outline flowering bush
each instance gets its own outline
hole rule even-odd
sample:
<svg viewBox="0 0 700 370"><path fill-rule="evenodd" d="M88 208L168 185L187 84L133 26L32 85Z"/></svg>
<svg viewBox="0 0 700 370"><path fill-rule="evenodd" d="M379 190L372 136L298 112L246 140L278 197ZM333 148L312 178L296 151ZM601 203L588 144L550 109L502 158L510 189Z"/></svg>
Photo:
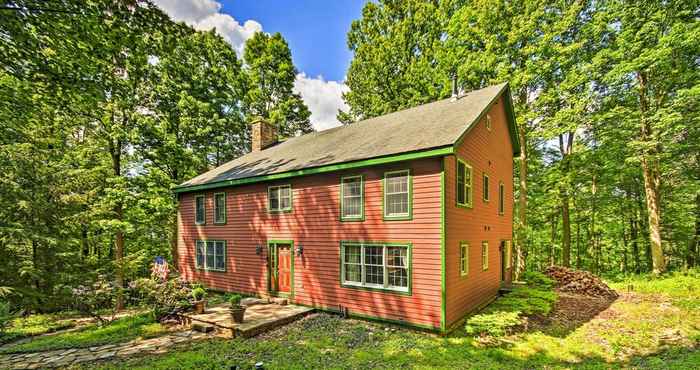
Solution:
<svg viewBox="0 0 700 370"><path fill-rule="evenodd" d="M143 278L133 281L130 285L132 292L136 294L141 302L150 307L156 320L161 321L176 317L178 313L183 311L191 306L190 298L192 290L190 284L185 280L178 278L163 280L151 278Z"/></svg>
<svg viewBox="0 0 700 370"><path fill-rule="evenodd" d="M111 321L114 316L116 305L117 290L116 286L107 280L105 276L99 276L92 284L84 285L80 285L72 289L73 305L75 309L84 314L93 317L101 324ZM111 318L107 319L99 313L105 309L111 309Z"/></svg>

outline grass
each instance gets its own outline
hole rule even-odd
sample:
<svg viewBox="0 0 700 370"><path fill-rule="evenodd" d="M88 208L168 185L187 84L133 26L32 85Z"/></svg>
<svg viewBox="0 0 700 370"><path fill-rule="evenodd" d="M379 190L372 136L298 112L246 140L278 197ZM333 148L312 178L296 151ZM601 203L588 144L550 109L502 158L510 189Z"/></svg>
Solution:
<svg viewBox="0 0 700 370"><path fill-rule="evenodd" d="M103 326L95 324L90 324L75 330L38 337L31 340L8 345L2 349L1 353L21 353L72 348L81 348L107 344L124 342L141 337L146 338L158 336L166 332L166 328L158 323L154 322L150 314L142 314L134 316L123 317Z"/></svg>
<svg viewBox="0 0 700 370"><path fill-rule="evenodd" d="M61 312L63 313L39 314L16 318L12 320L9 326L4 332L0 333L0 344L24 338L43 334L73 327L75 324L75 313Z"/></svg>
<svg viewBox="0 0 700 370"><path fill-rule="evenodd" d="M603 369L617 368L684 369L696 368L700 361L700 312L686 305L700 298L700 291L687 286L700 287L700 276L673 276L659 280L635 279L635 293L621 297L596 317L571 329L562 335L551 335L541 331L515 333L506 336L496 345L487 344L461 330L445 337L356 320L344 320L333 315L321 314L313 316L253 339L211 340L186 345L164 355L150 356L99 364L86 364L81 368L124 369L219 369L238 364L242 368L252 368L255 362L263 361L266 368L288 368L295 369L318 368L405 368L428 369L477 368L486 369L537 368L559 369L564 368Z"/></svg>

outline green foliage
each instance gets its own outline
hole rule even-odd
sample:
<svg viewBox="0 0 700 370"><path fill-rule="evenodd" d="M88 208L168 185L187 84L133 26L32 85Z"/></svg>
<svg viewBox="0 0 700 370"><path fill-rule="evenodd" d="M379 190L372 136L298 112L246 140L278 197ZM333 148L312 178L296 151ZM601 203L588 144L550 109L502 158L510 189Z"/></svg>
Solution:
<svg viewBox="0 0 700 370"><path fill-rule="evenodd" d="M72 348L82 348L113 343L119 343L139 338L145 338L158 336L166 332L166 328L154 322L152 316L147 314L121 318L106 325L97 325L91 324L74 331L59 333L53 335L38 337L31 341L3 347L2 353L16 353L33 352Z"/></svg>
<svg viewBox="0 0 700 370"><path fill-rule="evenodd" d="M201 287L196 287L192 289L191 294L194 300L196 301L200 301L204 299L207 295L207 293L205 289Z"/></svg>
<svg viewBox="0 0 700 370"><path fill-rule="evenodd" d="M632 292L655 295L655 294L667 296L671 298L675 305L687 309L700 310L700 269L692 269L684 272L676 272L663 276L657 276L650 274L630 276L610 282L610 286L615 289L621 291L626 291L630 288Z"/></svg>
<svg viewBox="0 0 700 370"><path fill-rule="evenodd" d="M239 294L232 294L228 299L229 304L233 307L237 307L240 306L241 301L243 297Z"/></svg>
<svg viewBox="0 0 700 370"><path fill-rule="evenodd" d="M36 314L24 317L16 317L9 322L8 326L4 332L0 332L0 343L5 343L10 341L32 336L43 334L73 327L76 322L69 317L76 316L73 311L68 313L40 314Z"/></svg>
<svg viewBox="0 0 700 370"><path fill-rule="evenodd" d="M470 317L467 321L465 329L468 334L475 335L488 335L496 337L499 337L507 334L507 330L522 323L519 312L503 312L499 311L486 314L480 314Z"/></svg>
<svg viewBox="0 0 700 370"><path fill-rule="evenodd" d="M84 315L97 319L100 324L105 324L108 320L104 318L100 311L104 309L114 309L117 295L117 288L103 276L99 276L92 284L85 285L81 285L72 289L73 299L73 307Z"/></svg>
<svg viewBox="0 0 700 370"><path fill-rule="evenodd" d="M544 274L538 271L525 271L521 276L522 280L526 282L528 285L538 287L544 289L551 289L555 285L555 281Z"/></svg>
<svg viewBox="0 0 700 370"><path fill-rule="evenodd" d="M158 321L168 318L174 315L178 312L189 308L191 304L188 299L194 297L193 290L188 282L176 277L165 281L151 278L141 278L131 283L130 288L134 299L140 303L151 308L153 317ZM200 287L196 289L204 289Z"/></svg>
<svg viewBox="0 0 700 370"><path fill-rule="evenodd" d="M4 300L0 300L0 338L4 335L6 327L9 325L14 316L11 311L10 303Z"/></svg>

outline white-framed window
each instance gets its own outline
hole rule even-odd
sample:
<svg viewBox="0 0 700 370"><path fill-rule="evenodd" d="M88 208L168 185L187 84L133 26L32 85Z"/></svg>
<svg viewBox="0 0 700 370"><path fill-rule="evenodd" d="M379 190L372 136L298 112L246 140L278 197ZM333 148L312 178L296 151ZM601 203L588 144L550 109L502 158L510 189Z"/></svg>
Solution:
<svg viewBox="0 0 700 370"><path fill-rule="evenodd" d="M503 182L499 182L498 206L498 211L499 215L503 215L504 214L505 200L505 190Z"/></svg>
<svg viewBox="0 0 700 370"><path fill-rule="evenodd" d="M292 211L292 192L291 185L287 184L288 185L270 186L268 189L268 210L271 212L277 212Z"/></svg>
<svg viewBox="0 0 700 370"><path fill-rule="evenodd" d="M460 276L464 276L468 275L469 269L469 244L466 242L460 242Z"/></svg>
<svg viewBox="0 0 700 370"><path fill-rule="evenodd" d="M412 210L411 199L411 181L410 170L402 170L398 171L386 172L384 175L384 219L397 219L401 220L410 219Z"/></svg>
<svg viewBox="0 0 700 370"><path fill-rule="evenodd" d="M465 162L457 158L456 195L456 202L458 206L472 207L472 167Z"/></svg>
<svg viewBox="0 0 700 370"><path fill-rule="evenodd" d="M488 268L488 252L489 248L488 241L482 241L481 246L482 267L482 270L487 270Z"/></svg>
<svg viewBox="0 0 700 370"><path fill-rule="evenodd" d="M364 185L363 176L360 175L356 176L347 176L341 178L340 194L341 200L341 220L360 220L364 219Z"/></svg>
<svg viewBox="0 0 700 370"><path fill-rule="evenodd" d="M487 203L490 199L489 180L489 176L485 173L483 173L483 200Z"/></svg>
<svg viewBox="0 0 700 370"><path fill-rule="evenodd" d="M226 205L226 193L222 192L223 193L218 193L214 194L214 224L224 224L227 222Z"/></svg>
<svg viewBox="0 0 700 370"><path fill-rule="evenodd" d="M411 260L409 244L378 243L372 242L341 242L341 281L343 286L368 288L406 292L410 292L410 268Z"/></svg>
<svg viewBox="0 0 700 370"><path fill-rule="evenodd" d="M226 271L226 241L220 240L196 240L195 268L210 271Z"/></svg>
<svg viewBox="0 0 700 370"><path fill-rule="evenodd" d="M511 268L512 264L512 241L509 240L505 242L506 249L505 254L506 252L506 268Z"/></svg>
<svg viewBox="0 0 700 370"><path fill-rule="evenodd" d="M195 203L195 225L204 225L206 222L206 214L205 195L197 195L194 197Z"/></svg>

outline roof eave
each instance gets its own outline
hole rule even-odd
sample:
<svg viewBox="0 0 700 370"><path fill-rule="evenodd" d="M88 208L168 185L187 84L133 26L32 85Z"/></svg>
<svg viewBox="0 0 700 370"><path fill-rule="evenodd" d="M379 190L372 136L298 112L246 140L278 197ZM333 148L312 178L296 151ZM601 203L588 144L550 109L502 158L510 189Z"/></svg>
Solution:
<svg viewBox="0 0 700 370"><path fill-rule="evenodd" d="M454 147L452 144L443 146L425 149L417 151L407 152L372 158L305 168L277 173L229 180L225 180L195 185L179 186L173 187L173 192L178 193L182 193L199 191L260 182L277 180L309 175L339 171L349 169L379 165L417 159L435 157L449 155L454 153Z"/></svg>

